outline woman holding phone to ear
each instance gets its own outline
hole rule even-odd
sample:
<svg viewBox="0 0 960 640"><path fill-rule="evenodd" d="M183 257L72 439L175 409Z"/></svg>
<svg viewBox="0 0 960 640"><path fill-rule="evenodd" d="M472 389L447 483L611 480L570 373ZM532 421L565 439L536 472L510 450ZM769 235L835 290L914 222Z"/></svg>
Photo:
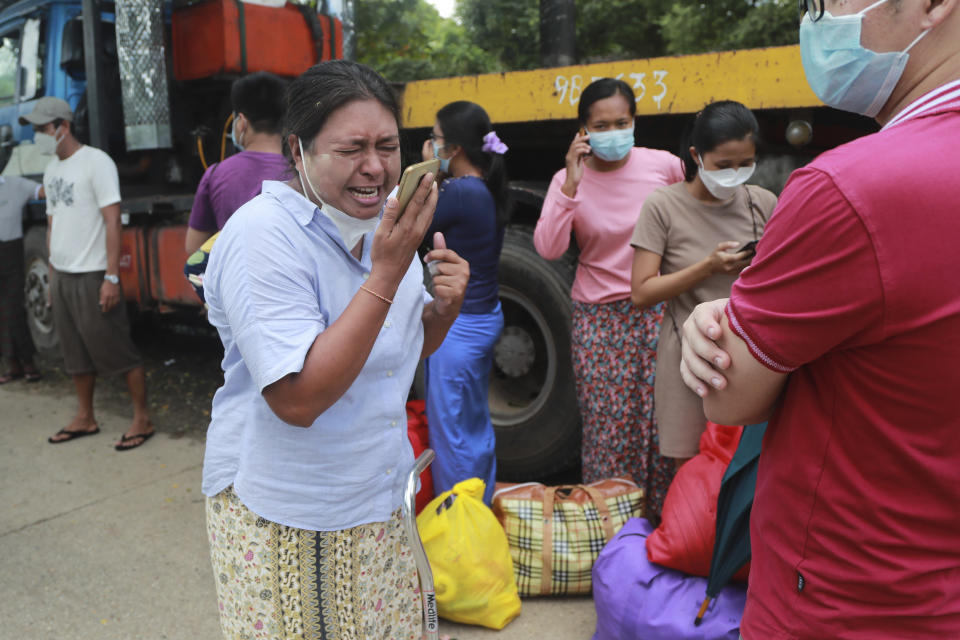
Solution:
<svg viewBox="0 0 960 640"><path fill-rule="evenodd" d="M486 482L484 502L491 503L496 473L495 436L489 413L488 394L494 346L503 328L504 322L498 295L498 267L508 215L507 182L503 157L508 147L499 140L484 109L473 102L456 101L437 111L435 126L423 149L424 159L438 158L441 162L439 195L430 233L442 232L448 246L468 261L471 273L460 314L448 333L444 343L426 361L426 402L431 446L437 455L432 467L432 476L437 493L451 489L458 482L477 476Z"/></svg>
<svg viewBox="0 0 960 640"><path fill-rule="evenodd" d="M633 90L623 81L607 78L593 82L582 92L577 112L581 131L574 137L566 156L566 167L553 176L534 235L536 249L545 259L560 259L568 249L572 232L580 251L573 289L572 354L579 406L583 425L582 470L584 482L628 474L646 490L649 517L656 519L672 473L672 464L660 459L653 422L652 378L660 314L658 308L640 313L630 304L630 271L633 255L628 241L645 198L656 189L683 179L679 160L670 152L634 146L636 104Z"/></svg>
<svg viewBox="0 0 960 640"><path fill-rule="evenodd" d="M210 319L224 344L224 383L215 396L207 437L202 487L207 499L207 528L224 635L229 638L384 637L419 640L422 618L416 569L399 516L406 476L413 463L404 407L418 361L438 348L460 310L470 269L452 250L438 247L425 257L436 264L433 299L424 290L422 264L416 253L432 220L437 194L432 175L423 180L401 217L396 200L387 198L400 176L399 107L389 84L373 70L354 62L339 60L317 64L290 83L284 137L297 177L287 182L265 181L262 193L240 208L226 224L212 250L204 284Z"/></svg>
<svg viewBox="0 0 960 640"><path fill-rule="evenodd" d="M666 300L667 305L659 342L655 388L655 408L662 454L674 459L678 467L698 452L699 440L706 423L701 399L682 383L679 367L681 359L679 329L698 303L729 296L731 286L754 253L738 249L758 240L778 198L763 188L744 184L755 172L759 126L752 112L739 102L725 101L708 104L697 116L684 139L681 151L686 181L656 191L645 202L631 241L635 251L632 273L632 300L638 307L649 308Z"/></svg>

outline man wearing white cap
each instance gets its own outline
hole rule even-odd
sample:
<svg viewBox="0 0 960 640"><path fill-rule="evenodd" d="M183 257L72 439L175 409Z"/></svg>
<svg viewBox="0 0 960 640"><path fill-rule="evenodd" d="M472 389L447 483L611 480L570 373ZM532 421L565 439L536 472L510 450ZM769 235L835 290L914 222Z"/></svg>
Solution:
<svg viewBox="0 0 960 640"><path fill-rule="evenodd" d="M73 378L78 398L78 412L70 424L47 440L55 444L98 433L99 427L94 417L93 398L96 376L100 374L124 374L133 401L134 415L131 427L114 446L120 452L140 446L154 434L146 409L145 376L138 351L131 341L118 272L121 237L119 180L115 162L101 150L81 144L73 134L73 113L66 101L53 97L39 99L31 113L18 119L22 125L33 125L37 150L52 157L44 172L44 188L47 198L48 229L47 233L51 270L51 302L67 373Z"/></svg>

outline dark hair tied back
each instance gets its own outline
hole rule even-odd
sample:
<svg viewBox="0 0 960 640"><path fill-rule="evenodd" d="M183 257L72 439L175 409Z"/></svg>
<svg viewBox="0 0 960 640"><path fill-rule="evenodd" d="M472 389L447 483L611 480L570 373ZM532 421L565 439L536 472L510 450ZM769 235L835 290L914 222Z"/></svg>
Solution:
<svg viewBox="0 0 960 640"><path fill-rule="evenodd" d="M436 118L443 135L445 145L457 145L461 147L470 163L481 170L485 182L494 200L496 207L498 224L505 225L509 216L509 191L503 154L483 150L485 136L493 130L488 114L480 105L467 101L457 101L448 104L437 112Z"/></svg>
<svg viewBox="0 0 960 640"><path fill-rule="evenodd" d="M636 97L630 86L624 81L611 78L602 78L593 82L585 88L581 94L578 106L578 118L581 125L585 125L590 117L590 107L596 102L617 95L622 95L628 103L631 116L636 116Z"/></svg>
<svg viewBox="0 0 960 640"><path fill-rule="evenodd" d="M396 96L390 84L374 70L362 64L346 60L334 60L317 64L293 80L288 87L286 95L286 109L283 138L286 143L291 133L301 139L306 148L323 128L326 122L335 111L356 100L376 100L392 114L399 128L400 122L400 112ZM285 143L284 151L289 159L293 157Z"/></svg>
<svg viewBox="0 0 960 640"><path fill-rule="evenodd" d="M700 155L714 150L723 143L734 140L741 140L750 136L759 147L759 126L752 111L737 101L720 101L709 104L697 114L683 136L679 155L683 164L686 182L690 182L694 180L699 170L699 164L696 157L690 151L691 145Z"/></svg>

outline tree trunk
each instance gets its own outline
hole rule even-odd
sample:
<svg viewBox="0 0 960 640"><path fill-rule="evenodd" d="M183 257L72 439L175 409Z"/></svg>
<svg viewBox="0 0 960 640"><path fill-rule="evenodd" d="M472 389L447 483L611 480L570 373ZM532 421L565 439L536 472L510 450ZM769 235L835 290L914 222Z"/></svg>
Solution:
<svg viewBox="0 0 960 640"><path fill-rule="evenodd" d="M575 41L576 37L575 18L575 0L540 0L540 23L541 63L543 67L569 66L576 63L576 54Z"/></svg>

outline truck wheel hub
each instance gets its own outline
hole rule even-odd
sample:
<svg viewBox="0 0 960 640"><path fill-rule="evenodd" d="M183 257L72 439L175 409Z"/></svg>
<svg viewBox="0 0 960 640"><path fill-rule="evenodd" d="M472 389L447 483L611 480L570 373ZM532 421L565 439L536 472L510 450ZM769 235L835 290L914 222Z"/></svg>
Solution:
<svg viewBox="0 0 960 640"><path fill-rule="evenodd" d="M529 373L535 361L536 353L533 339L524 329L514 326L504 328L501 336L494 349L494 357L496 364L501 371L510 377L517 378Z"/></svg>
<svg viewBox="0 0 960 640"><path fill-rule="evenodd" d="M45 333L53 332L52 312L47 303L47 292L49 287L48 278L48 267L41 261L35 260L30 265L25 278L25 293L27 310L31 321L35 328Z"/></svg>

